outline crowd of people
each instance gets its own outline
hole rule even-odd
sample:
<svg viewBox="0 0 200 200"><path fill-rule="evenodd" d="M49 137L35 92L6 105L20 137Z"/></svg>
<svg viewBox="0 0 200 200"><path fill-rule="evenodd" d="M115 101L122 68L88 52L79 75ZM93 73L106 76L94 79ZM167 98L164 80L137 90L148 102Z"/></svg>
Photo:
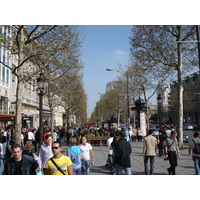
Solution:
<svg viewBox="0 0 200 200"><path fill-rule="evenodd" d="M158 135L155 137L151 128L148 132L147 137L142 137L141 131L139 128L135 129L125 128L121 130L111 130L93 127L78 129L70 127L66 132L64 127L55 127L53 134L48 127L45 127L43 137L44 143L39 147L38 131L35 129L22 129L21 144L13 144L13 132L10 128L6 131L2 130L0 140L0 173L4 175L85 175L89 174L91 165L94 165L94 154L92 145L87 140L87 136L95 136L95 134L99 134L101 136L106 135L110 137L107 141L108 150L108 157L106 165L110 170L112 174L121 175L124 171L126 175L131 175L131 157L132 149L130 143L133 142L143 142L143 149L142 154L144 161L144 173L151 176L154 172L154 166L157 149L160 157L164 156L165 160L169 160L170 167L167 170L169 174L175 175L176 173L177 160L180 155L178 144L176 131L168 129L166 130L160 130ZM198 132L194 132L194 138L189 142L188 153L193 158L195 170L197 175L200 175L200 152L198 152L198 143L200 147L200 136ZM65 155L63 153L62 144L69 146ZM150 168L147 166L150 160Z"/></svg>

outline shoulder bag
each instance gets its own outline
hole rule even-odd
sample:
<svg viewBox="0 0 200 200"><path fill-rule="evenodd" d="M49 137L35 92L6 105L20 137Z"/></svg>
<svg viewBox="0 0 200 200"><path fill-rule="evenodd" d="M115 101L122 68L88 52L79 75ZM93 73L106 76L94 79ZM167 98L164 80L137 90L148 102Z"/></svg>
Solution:
<svg viewBox="0 0 200 200"><path fill-rule="evenodd" d="M55 166L56 166L57 170L58 170L64 175L66 175L62 170L55 162L52 157L51 159L50 159Z"/></svg>

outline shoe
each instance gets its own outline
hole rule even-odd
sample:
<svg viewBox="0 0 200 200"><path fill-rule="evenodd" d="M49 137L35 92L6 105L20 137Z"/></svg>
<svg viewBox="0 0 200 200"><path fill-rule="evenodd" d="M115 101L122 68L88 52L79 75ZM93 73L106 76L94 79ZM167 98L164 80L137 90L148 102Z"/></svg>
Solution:
<svg viewBox="0 0 200 200"><path fill-rule="evenodd" d="M172 173L169 168L167 170L169 175L173 174Z"/></svg>

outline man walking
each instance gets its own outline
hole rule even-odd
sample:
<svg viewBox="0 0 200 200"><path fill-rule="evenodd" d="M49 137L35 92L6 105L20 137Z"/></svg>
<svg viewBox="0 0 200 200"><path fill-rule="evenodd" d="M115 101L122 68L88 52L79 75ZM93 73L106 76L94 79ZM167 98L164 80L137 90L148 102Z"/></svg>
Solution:
<svg viewBox="0 0 200 200"><path fill-rule="evenodd" d="M194 164L196 175L200 175L200 155L197 149L195 149L196 144L197 145L200 145L200 134L198 132L194 132L193 136L195 137L189 142L189 144L188 151L190 156L192 156L194 163Z"/></svg>
<svg viewBox="0 0 200 200"><path fill-rule="evenodd" d="M46 162L46 175L73 175L73 166L71 161L69 157L66 156L61 154L62 149L61 145L58 141L54 141L56 142L53 142L52 147L53 157Z"/></svg>
<svg viewBox="0 0 200 200"><path fill-rule="evenodd" d="M148 175L152 175L154 170L154 165L156 153L157 145L157 140L153 135L153 131L151 128L148 132L148 135L145 139L144 137L143 148L143 152L144 164L145 174ZM148 169L148 161L150 158L150 172Z"/></svg>
<svg viewBox="0 0 200 200"><path fill-rule="evenodd" d="M121 131L120 134L120 138L117 142L115 148L115 160L116 164L115 168L116 172L116 175L122 175L123 170L125 171L126 175L131 175L131 163L130 156L132 152L131 146L129 142L128 143L125 137L126 137L126 135L124 131Z"/></svg>
<svg viewBox="0 0 200 200"><path fill-rule="evenodd" d="M176 131L172 131L171 133L171 137L170 137L166 139L165 152L165 158L168 159L169 159L170 166L167 170L169 174L170 176L170 174L175 175L175 169L177 165L177 154L179 158L180 157L180 153L177 140L176 138L177 134Z"/></svg>
<svg viewBox="0 0 200 200"><path fill-rule="evenodd" d="M12 151L13 157L12 157L7 161L5 162L4 167L3 175L36 175L35 169L36 170L38 166L38 165L37 161L32 157L22 154L22 150L20 145L16 144L12 146Z"/></svg>

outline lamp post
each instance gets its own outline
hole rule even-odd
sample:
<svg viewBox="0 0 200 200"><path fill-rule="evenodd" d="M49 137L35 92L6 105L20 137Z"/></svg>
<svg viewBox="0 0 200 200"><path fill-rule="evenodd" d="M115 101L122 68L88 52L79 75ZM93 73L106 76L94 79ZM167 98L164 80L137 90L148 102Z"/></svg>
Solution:
<svg viewBox="0 0 200 200"><path fill-rule="evenodd" d="M45 80L46 80L43 72L40 72L40 75L37 79L37 84L39 92L39 128L40 132L39 147L40 148L43 142L43 98L44 94Z"/></svg>
<svg viewBox="0 0 200 200"><path fill-rule="evenodd" d="M125 75L126 75L126 88L127 92L126 90L127 95L126 93L127 97L127 117L128 119L127 120L128 128L130 128L130 108L128 107L130 107L129 103L130 105L129 100L129 86L128 88L129 84L129 80L128 71L115 70L111 69L105 69L108 71L113 71L121 73Z"/></svg>
<svg viewBox="0 0 200 200"><path fill-rule="evenodd" d="M160 93L157 98L158 111L159 113L158 112L159 118L159 127L161 131L162 129L162 125L161 114L162 102L162 98Z"/></svg>

